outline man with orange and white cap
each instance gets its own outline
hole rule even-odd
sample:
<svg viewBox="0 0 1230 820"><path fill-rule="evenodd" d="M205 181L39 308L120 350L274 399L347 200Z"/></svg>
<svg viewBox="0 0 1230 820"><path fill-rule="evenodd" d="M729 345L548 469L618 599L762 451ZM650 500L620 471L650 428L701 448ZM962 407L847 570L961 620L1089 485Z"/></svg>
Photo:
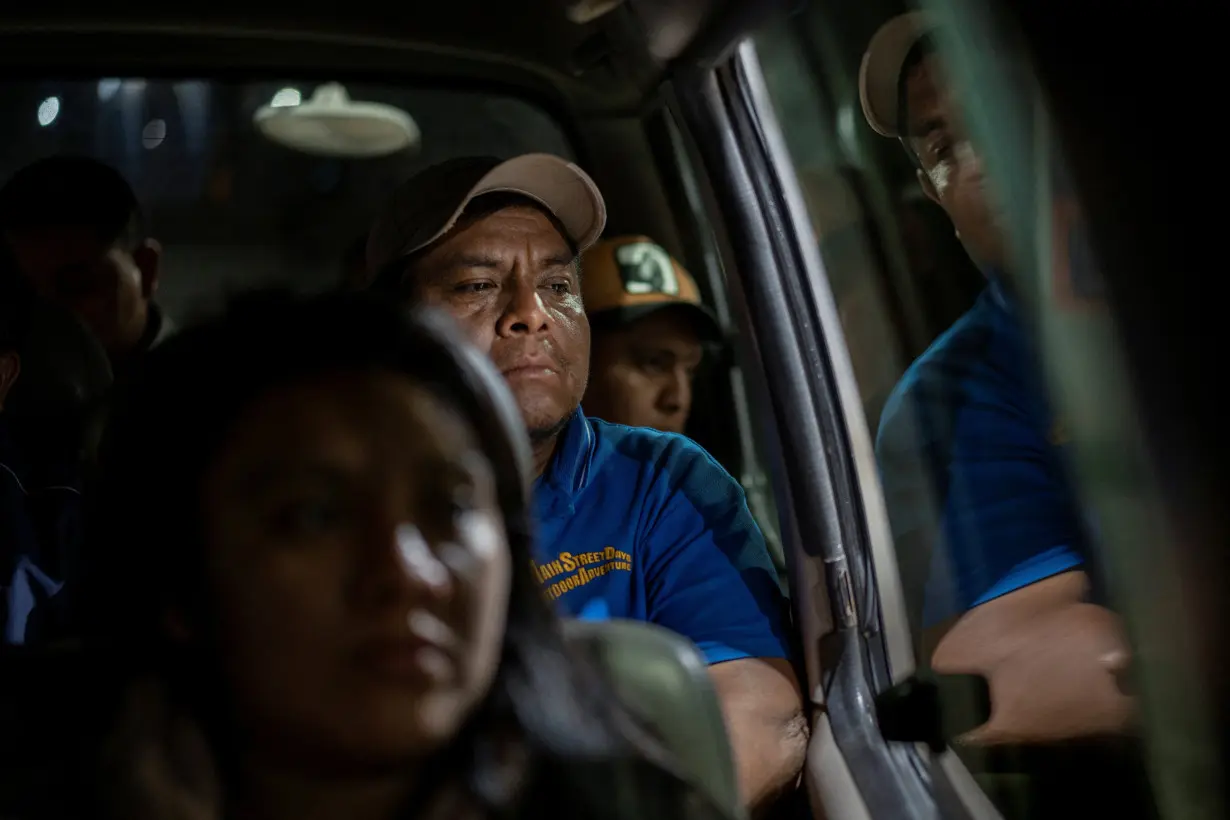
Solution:
<svg viewBox="0 0 1230 820"><path fill-rule="evenodd" d="M688 272L660 246L644 236L624 236L598 242L584 253L582 290L592 336L589 384L582 403L589 415L614 423L652 428L669 432L683 432L692 407L692 381L705 353L705 345L721 344L724 335L716 316L702 303L697 285Z"/></svg>
<svg viewBox="0 0 1230 820"><path fill-rule="evenodd" d="M922 651L937 671L985 673L996 707L991 722L973 734L980 741L1050 739L1119 730L1132 713L1132 702L1116 686L1127 652L1116 616L1095 602L1088 572L1089 528L1069 480L1062 443L1058 440L1035 350L1022 319L1001 214L995 206L979 153L971 142L957 92L947 78L933 42L934 24L924 12L892 17L871 37L859 74L860 101L868 123L878 134L899 140L913 162L922 191L946 212L965 248L989 282L974 306L940 337L907 370L884 405L875 447L911 620L922 623Z"/></svg>
<svg viewBox="0 0 1230 820"><path fill-rule="evenodd" d="M523 415L535 458L534 511L538 525L534 570L545 593L566 615L647 620L690 638L705 655L726 717L744 799L757 809L796 782L807 747L801 692L789 660L782 619L783 601L762 534L751 515L741 486L695 443L683 436L588 419L579 407L589 377L590 331L582 298L579 255L597 242L605 223L605 204L594 182L578 167L553 155L531 154L510 159L462 158L431 167L398 188L368 235L367 259L375 290L410 305L434 305L450 313L501 371Z"/></svg>

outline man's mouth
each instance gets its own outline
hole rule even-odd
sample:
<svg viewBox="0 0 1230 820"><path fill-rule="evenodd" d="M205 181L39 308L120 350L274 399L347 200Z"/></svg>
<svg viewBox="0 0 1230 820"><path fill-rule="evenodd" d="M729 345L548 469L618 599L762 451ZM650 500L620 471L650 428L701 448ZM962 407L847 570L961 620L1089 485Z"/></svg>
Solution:
<svg viewBox="0 0 1230 820"><path fill-rule="evenodd" d="M502 374L507 378L519 377L552 376L558 374L558 369L555 363L547 356L528 356L518 358L501 368Z"/></svg>

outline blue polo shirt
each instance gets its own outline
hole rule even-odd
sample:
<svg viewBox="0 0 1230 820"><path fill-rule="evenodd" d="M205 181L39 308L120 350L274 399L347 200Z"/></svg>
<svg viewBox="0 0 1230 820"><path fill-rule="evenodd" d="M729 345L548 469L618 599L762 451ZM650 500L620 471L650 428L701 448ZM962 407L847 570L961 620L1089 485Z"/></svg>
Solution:
<svg viewBox="0 0 1230 820"><path fill-rule="evenodd" d="M1047 405L1035 354L1010 297L992 280L973 307L912 364L894 389L884 409L876 441L876 453L911 615L929 627L1002 595L1083 564L1086 531L1066 473L1060 440Z"/></svg>
<svg viewBox="0 0 1230 820"><path fill-rule="evenodd" d="M546 594L568 615L589 618L627 618L655 623L693 640L711 664L748 657L784 658L788 656L782 625L784 600L762 535L749 510L742 487L701 447L684 436L588 419L579 409L563 431L550 467L535 484L534 505L539 527L534 570Z"/></svg>

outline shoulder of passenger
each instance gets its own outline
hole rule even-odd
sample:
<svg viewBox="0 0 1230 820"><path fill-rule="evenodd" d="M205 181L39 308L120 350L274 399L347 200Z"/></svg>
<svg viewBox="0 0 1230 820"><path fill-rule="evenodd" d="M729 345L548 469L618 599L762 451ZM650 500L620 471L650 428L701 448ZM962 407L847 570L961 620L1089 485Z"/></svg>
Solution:
<svg viewBox="0 0 1230 820"><path fill-rule="evenodd" d="M614 455L627 460L652 473L654 481L665 480L671 483L680 483L694 476L698 478L712 478L715 474L726 480L733 481L729 474L703 447L684 435L664 432L648 428L631 427L603 422L595 422L600 447L608 447Z"/></svg>
<svg viewBox="0 0 1230 820"><path fill-rule="evenodd" d="M916 447L922 432L918 428L918 414L921 409L927 412L948 407L956 398L976 365L979 351L983 348L989 329L985 320L971 311L962 317L910 364L894 387L884 405L877 431L875 444L877 452L896 446Z"/></svg>
<svg viewBox="0 0 1230 820"><path fill-rule="evenodd" d="M636 473L642 489L642 503L672 503L672 499L684 495L693 506L702 502L717 503L743 494L743 487L701 446L684 435L656 430L608 425L614 458L624 461L627 469Z"/></svg>

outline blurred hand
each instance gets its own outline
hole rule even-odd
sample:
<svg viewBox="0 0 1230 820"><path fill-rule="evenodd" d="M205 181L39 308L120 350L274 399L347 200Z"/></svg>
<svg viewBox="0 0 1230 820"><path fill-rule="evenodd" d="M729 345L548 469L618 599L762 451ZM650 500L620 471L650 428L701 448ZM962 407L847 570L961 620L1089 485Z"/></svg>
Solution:
<svg viewBox="0 0 1230 820"><path fill-rule="evenodd" d="M174 710L163 683L145 679L132 686L128 692L123 714L107 751L104 775L115 817L127 820L220 820L222 813L221 791L211 750L199 728L186 716Z"/></svg>
<svg viewBox="0 0 1230 820"><path fill-rule="evenodd" d="M989 681L991 720L960 738L960 742L983 745L1041 743L1128 732L1135 718L1136 702L1121 686L1132 656L1120 621L1109 609L1083 602L1088 579L1083 572L1071 572L1034 584L968 611L942 639L932 657L932 669L941 674L980 674Z"/></svg>

